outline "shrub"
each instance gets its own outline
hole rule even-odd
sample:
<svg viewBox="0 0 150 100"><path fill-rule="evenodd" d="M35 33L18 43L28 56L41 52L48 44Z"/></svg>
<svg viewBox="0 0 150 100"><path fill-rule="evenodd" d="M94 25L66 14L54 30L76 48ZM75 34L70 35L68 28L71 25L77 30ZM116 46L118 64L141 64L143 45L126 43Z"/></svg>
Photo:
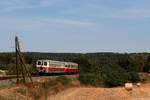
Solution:
<svg viewBox="0 0 150 100"><path fill-rule="evenodd" d="M72 62L75 62L79 64L79 67L80 73L89 73L93 70L90 69L92 69L90 61L86 58L84 57L80 57L76 59Z"/></svg>
<svg viewBox="0 0 150 100"><path fill-rule="evenodd" d="M106 86L111 87L117 86L124 85L124 83L129 82L138 82L140 81L139 74L138 76L137 72L128 72L120 66L116 64L112 63L114 64L108 64L101 67L94 67L98 69L93 69L96 70L90 73L80 73L79 76L79 81L84 84L87 85L98 86L102 86L102 85Z"/></svg>
<svg viewBox="0 0 150 100"><path fill-rule="evenodd" d="M32 89L29 91L31 95L32 95L34 99L32 100L39 100L44 94L45 96L44 91L44 89L42 88L38 88L40 87Z"/></svg>
<svg viewBox="0 0 150 100"><path fill-rule="evenodd" d="M15 75L17 73L16 70L16 65L14 64L9 64L7 65L8 73L6 74ZM36 69L31 65L30 64L26 64L26 67L30 74L31 73L37 74L38 73ZM19 70L19 74L21 74L21 72Z"/></svg>
<svg viewBox="0 0 150 100"><path fill-rule="evenodd" d="M0 94L0 100L17 100L17 98L15 94L13 94L6 96L1 96Z"/></svg>
<svg viewBox="0 0 150 100"><path fill-rule="evenodd" d="M24 95L28 94L27 93L27 88L23 87L22 88L18 88L16 91L21 94Z"/></svg>
<svg viewBox="0 0 150 100"><path fill-rule="evenodd" d="M35 100L38 100L42 97L46 98L43 100L47 100L47 98L50 92L52 93L56 93L60 90L59 89L62 85L66 85L70 83L71 79L64 76L60 76L55 79L47 79L43 82L39 84L36 88L31 89L30 92Z"/></svg>
<svg viewBox="0 0 150 100"><path fill-rule="evenodd" d="M97 77L99 76L93 73L89 74L80 74L79 77L79 81L84 84L87 85L97 86L101 85L101 81L100 77Z"/></svg>
<svg viewBox="0 0 150 100"><path fill-rule="evenodd" d="M141 81L140 80L140 78L137 72L129 72L128 74L129 78L129 82L130 81L134 83Z"/></svg>
<svg viewBox="0 0 150 100"><path fill-rule="evenodd" d="M36 75L38 74L38 72L34 66L30 64L26 64L27 69L29 72L30 73Z"/></svg>
<svg viewBox="0 0 150 100"><path fill-rule="evenodd" d="M62 85L66 85L70 83L71 81L71 79L65 76L60 76L56 78L56 81L60 82Z"/></svg>
<svg viewBox="0 0 150 100"><path fill-rule="evenodd" d="M8 71L7 75L8 74L12 75L16 74L16 65L14 64L9 64L7 65Z"/></svg>
<svg viewBox="0 0 150 100"><path fill-rule="evenodd" d="M150 65L145 65L143 68L143 72L149 73L150 71Z"/></svg>
<svg viewBox="0 0 150 100"><path fill-rule="evenodd" d="M54 87L58 85L58 82L55 80L49 79L44 82L40 84L42 85L40 87L44 89L45 90L49 90L49 89Z"/></svg>
<svg viewBox="0 0 150 100"><path fill-rule="evenodd" d="M101 73L104 86L105 85L110 87L122 85L126 82L127 82L128 78L128 74L127 76L126 71L119 66L117 65L113 65L109 64L107 65L106 65L101 68Z"/></svg>
<svg viewBox="0 0 150 100"><path fill-rule="evenodd" d="M55 87L56 89L58 85L58 82L56 80L48 79L43 82L37 85L36 88L30 89L30 91L29 91L32 96L33 96L34 100L40 100L41 96L42 97L46 98L43 100L47 100L47 98L49 94L47 94L51 91L54 91Z"/></svg>

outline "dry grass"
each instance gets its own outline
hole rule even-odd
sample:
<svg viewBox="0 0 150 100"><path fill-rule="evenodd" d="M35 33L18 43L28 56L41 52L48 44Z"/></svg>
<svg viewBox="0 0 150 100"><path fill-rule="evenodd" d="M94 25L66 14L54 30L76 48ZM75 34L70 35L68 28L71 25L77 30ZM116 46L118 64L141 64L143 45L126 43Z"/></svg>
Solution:
<svg viewBox="0 0 150 100"><path fill-rule="evenodd" d="M63 76L59 76L61 77L58 77L54 79L49 79L51 78L44 79L44 81L31 83L28 83L24 85L19 85L19 84L16 86L9 89L7 86L3 86L1 87L2 89L0 92L0 100L45 100L47 99L49 95L57 94L58 92L63 90L64 89L69 85L70 85L72 80L69 78ZM16 98L15 96L16 94ZM9 95L6 95L7 94Z"/></svg>
<svg viewBox="0 0 150 100"><path fill-rule="evenodd" d="M124 87L110 88L105 88L87 87L83 87L79 86L79 81L70 79L65 77L57 77L59 78L52 79L46 78L48 79L44 79L44 81L36 82L33 84L29 83L24 86L25 85L18 85L15 87L9 88L5 88L0 90L0 100L105 100L109 99L114 100L120 100L116 98L118 98L126 100L128 100L128 98L136 98L134 97L141 98L145 98L149 95L150 98L150 95L148 91L150 91L150 83L146 84L141 84L140 88L135 85L134 86L133 91L129 92L124 89ZM73 87L75 88L72 88Z"/></svg>
<svg viewBox="0 0 150 100"><path fill-rule="evenodd" d="M133 86L133 90L132 91L128 91L123 87L107 88L103 88L87 87L81 87L71 88L61 92L56 95L51 96L47 99L50 100L150 100L150 83L146 83L148 84L142 84L141 87L137 87L136 85Z"/></svg>
<svg viewBox="0 0 150 100"><path fill-rule="evenodd" d="M0 96L0 100L17 100L16 96L14 95L11 95L7 96Z"/></svg>

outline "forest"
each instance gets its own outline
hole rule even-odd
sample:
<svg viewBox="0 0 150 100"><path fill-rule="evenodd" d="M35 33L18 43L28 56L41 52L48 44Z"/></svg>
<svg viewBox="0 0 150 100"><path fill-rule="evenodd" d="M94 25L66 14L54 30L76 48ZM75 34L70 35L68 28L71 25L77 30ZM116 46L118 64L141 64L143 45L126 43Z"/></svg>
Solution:
<svg viewBox="0 0 150 100"><path fill-rule="evenodd" d="M49 59L53 60L66 61L75 62L79 64L79 71L80 69L79 75L79 79L81 83L89 85L98 86L104 85L105 86L111 86L109 87L115 86L122 85L126 82L136 82L140 81L138 73L143 73L141 72L148 73L150 72L150 53L114 53L110 52L94 53L50 53L30 52L24 52L22 54L26 63L30 68L31 72L34 72L35 68L34 69L36 60L43 59ZM13 52L5 53L0 53L0 69L6 69L12 71L15 67L15 53ZM15 73L15 71L12 72Z"/></svg>

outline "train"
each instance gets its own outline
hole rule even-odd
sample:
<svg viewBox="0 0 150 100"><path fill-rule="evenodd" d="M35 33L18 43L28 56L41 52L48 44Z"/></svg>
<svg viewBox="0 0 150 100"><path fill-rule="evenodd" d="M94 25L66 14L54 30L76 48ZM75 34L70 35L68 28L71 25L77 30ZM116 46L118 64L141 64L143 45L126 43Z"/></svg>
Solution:
<svg viewBox="0 0 150 100"><path fill-rule="evenodd" d="M37 60L36 64L36 68L39 73L50 74L77 74L79 72L79 68L77 63L69 62L58 61L50 60L46 60L42 59L44 60Z"/></svg>

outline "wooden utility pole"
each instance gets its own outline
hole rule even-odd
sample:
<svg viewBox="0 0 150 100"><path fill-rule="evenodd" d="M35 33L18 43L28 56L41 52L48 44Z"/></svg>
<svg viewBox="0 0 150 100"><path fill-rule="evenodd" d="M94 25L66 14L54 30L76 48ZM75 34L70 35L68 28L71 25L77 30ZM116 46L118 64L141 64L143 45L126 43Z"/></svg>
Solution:
<svg viewBox="0 0 150 100"><path fill-rule="evenodd" d="M19 42L17 35L15 38L15 43L16 57L16 71L17 79L17 83L19 83L23 82L25 84L27 80L27 79L31 81L29 82L32 82L32 79L31 74L28 70L26 66L23 58L21 54Z"/></svg>

